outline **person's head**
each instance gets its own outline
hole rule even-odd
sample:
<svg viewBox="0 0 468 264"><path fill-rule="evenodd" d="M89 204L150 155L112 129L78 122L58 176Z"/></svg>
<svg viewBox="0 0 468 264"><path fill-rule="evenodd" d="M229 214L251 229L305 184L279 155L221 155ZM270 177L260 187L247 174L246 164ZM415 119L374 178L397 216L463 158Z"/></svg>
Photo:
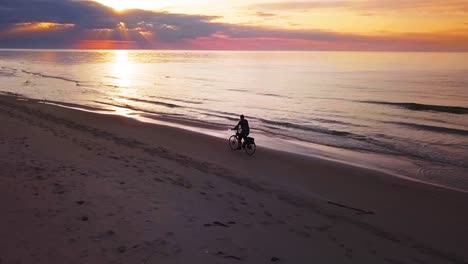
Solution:
<svg viewBox="0 0 468 264"><path fill-rule="evenodd" d="M244 115L240 115L240 119L243 120L244 120Z"/></svg>

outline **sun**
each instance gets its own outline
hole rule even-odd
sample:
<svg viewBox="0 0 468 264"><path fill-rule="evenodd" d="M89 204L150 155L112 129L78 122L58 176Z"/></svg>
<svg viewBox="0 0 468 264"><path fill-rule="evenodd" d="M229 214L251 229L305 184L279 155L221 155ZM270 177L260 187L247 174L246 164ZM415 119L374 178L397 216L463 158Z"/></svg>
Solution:
<svg viewBox="0 0 468 264"><path fill-rule="evenodd" d="M138 0L94 0L94 1L110 7L117 11L123 11L129 9L139 9L152 10L156 10L162 7L163 6L162 1L139 0Z"/></svg>
<svg viewBox="0 0 468 264"><path fill-rule="evenodd" d="M112 8L117 11L122 11L128 9L134 8L134 3L133 1L125 0L95 0L95 1Z"/></svg>

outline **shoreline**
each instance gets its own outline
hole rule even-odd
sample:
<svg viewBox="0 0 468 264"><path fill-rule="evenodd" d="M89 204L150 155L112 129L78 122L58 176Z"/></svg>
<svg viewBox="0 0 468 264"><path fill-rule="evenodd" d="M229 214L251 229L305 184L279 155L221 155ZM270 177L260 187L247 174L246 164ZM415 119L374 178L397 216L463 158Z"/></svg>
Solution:
<svg viewBox="0 0 468 264"><path fill-rule="evenodd" d="M0 157L1 207L5 214L0 221L0 258L6 263L21 261L28 263L139 263L145 262L182 263L190 259L192 263L229 263L240 260L246 263L267 263L272 259L279 259L281 263L405 263L409 261L421 263L466 263L468 256L464 245L468 244L468 194L399 178L380 172L323 159L287 153L259 147L255 157L229 150L225 139L166 126L146 123L120 116L99 114L29 101L20 101L10 96L0 96Z"/></svg>
<svg viewBox="0 0 468 264"><path fill-rule="evenodd" d="M284 152L284 153L321 159L379 172L393 177L397 177L406 180L459 192L468 193L468 190L445 185L444 183L432 182L422 179L417 178L418 167L406 157L401 157L397 158L388 154L355 151L351 149L344 149L332 146L322 145L296 139L290 139L279 137L269 137L264 135L264 131L257 131L261 133L255 135L258 142L266 143L261 147L273 151ZM231 135L226 133L227 129L223 130L218 126L202 123L198 121L185 120L180 120L176 117L161 116L144 112L125 115L121 113L116 113L113 109L98 108L91 106L62 102L29 98L19 94L6 94L0 96L5 96L29 101L35 103L46 104L64 108L87 112L95 114L115 116L127 118L140 122L180 129L199 134L206 135L220 139L226 139ZM404 167L405 169L399 172L393 169L398 162L400 168ZM366 162L358 162L361 160L366 160ZM381 164L389 164L382 167Z"/></svg>

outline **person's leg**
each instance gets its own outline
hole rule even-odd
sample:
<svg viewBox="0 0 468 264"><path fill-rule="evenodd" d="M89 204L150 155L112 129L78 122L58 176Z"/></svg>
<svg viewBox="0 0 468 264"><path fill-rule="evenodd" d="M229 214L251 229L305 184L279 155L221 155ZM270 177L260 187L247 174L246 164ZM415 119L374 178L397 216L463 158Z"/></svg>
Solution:
<svg viewBox="0 0 468 264"><path fill-rule="evenodd" d="M242 146L244 149L245 145L245 142L247 142L247 136L250 134L245 134L243 135L244 141L243 143L242 141Z"/></svg>
<svg viewBox="0 0 468 264"><path fill-rule="evenodd" d="M242 134L242 140L243 138L242 147L243 149L245 146L247 135L246 134Z"/></svg>
<svg viewBox="0 0 468 264"><path fill-rule="evenodd" d="M242 134L237 133L238 144L238 148L236 149L241 149Z"/></svg>

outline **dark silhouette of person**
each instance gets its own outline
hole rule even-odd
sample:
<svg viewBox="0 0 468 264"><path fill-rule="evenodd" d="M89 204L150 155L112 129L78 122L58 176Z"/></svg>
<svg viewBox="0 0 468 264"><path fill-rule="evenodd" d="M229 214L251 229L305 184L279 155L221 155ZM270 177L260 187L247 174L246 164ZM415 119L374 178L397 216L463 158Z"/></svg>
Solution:
<svg viewBox="0 0 468 264"><path fill-rule="evenodd" d="M247 120L247 119L244 118L244 115L240 115L240 120L237 125L232 129L237 131L236 135L238 139L238 148L236 149L241 149L241 141L243 140L242 148L243 147L245 146L245 141L250 132L249 124Z"/></svg>

